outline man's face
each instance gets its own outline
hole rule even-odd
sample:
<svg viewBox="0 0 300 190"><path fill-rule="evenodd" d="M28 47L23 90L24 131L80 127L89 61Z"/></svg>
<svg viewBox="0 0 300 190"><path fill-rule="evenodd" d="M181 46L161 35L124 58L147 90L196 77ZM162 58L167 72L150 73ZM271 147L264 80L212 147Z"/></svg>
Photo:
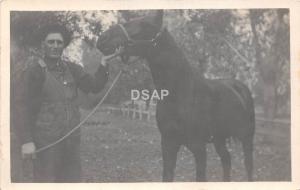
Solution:
<svg viewBox="0 0 300 190"><path fill-rule="evenodd" d="M60 34L62 33L49 33L46 37L44 41L43 42L43 46L45 54L45 57L52 58L60 58L64 49L64 40L62 35Z"/></svg>

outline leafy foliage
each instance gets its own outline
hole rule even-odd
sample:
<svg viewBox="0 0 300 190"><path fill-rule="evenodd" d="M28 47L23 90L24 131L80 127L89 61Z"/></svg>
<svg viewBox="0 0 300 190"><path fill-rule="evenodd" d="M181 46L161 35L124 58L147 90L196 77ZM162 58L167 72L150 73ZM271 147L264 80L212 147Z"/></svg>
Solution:
<svg viewBox="0 0 300 190"><path fill-rule="evenodd" d="M253 9L251 10L165 10L164 17L164 25L171 33L187 57L193 67L197 68L199 75L208 78L237 78L249 86L257 102L263 102L263 98L266 93L262 90L269 78L274 78L272 85L276 90L276 96L279 107L284 107L288 110L290 86L289 63L289 11L284 9ZM12 51L13 65L23 65L19 62L33 52L39 52L39 43L35 39L35 35L40 28L49 23L58 22L65 25L73 34L74 39L64 53L64 58L86 67L92 59L98 59L93 62L98 63L101 56L100 51L96 57L92 52L98 51L87 44L85 39L92 39L113 24L125 22L133 18L150 14L151 10L122 10L118 11L102 11L32 12L19 12L15 11L11 13L11 28L12 42L18 51ZM117 103L129 98L130 89L153 88L149 70L143 60L137 60L135 64L127 66L121 80L117 85L113 93L106 101L113 103ZM116 59L110 68L112 77L124 65L118 64ZM19 66L12 66L13 73Z"/></svg>

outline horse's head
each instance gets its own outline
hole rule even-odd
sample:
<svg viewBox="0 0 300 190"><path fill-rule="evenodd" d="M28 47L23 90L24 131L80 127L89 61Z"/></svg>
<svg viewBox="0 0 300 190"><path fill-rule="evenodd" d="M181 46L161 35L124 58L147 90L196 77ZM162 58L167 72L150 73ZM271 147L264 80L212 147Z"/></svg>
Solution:
<svg viewBox="0 0 300 190"><path fill-rule="evenodd" d="M120 47L124 47L124 51L123 56L143 56L151 46L156 46L156 41L161 32L163 12L162 10L157 10L155 14L143 17L133 19L126 23L122 24L117 24L112 26L107 30L102 33L99 38L97 43L97 47L103 54L108 55L113 54L116 50L116 49Z"/></svg>

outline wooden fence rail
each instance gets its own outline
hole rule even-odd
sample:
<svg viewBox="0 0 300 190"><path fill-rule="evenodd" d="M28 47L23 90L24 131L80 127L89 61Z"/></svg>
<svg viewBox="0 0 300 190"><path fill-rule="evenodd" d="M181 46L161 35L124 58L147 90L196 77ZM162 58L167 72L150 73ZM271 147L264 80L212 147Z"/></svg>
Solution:
<svg viewBox="0 0 300 190"><path fill-rule="evenodd" d="M132 119L137 119L141 120L143 119L143 115L146 115L147 121L150 121L152 117L153 119L155 116L155 105L153 104L151 105L150 103L150 107L147 109L145 109L145 106L135 106L131 107L127 106L116 107L108 106L104 107L103 109L110 112L120 112L122 115ZM291 121L286 119L276 119L270 120L262 117L256 116L256 121L259 122L270 123L275 124L290 125L291 123Z"/></svg>
<svg viewBox="0 0 300 190"><path fill-rule="evenodd" d="M256 119L256 123L261 127L256 127L256 133L257 133L263 136L268 137L275 139L288 140L290 139L290 129L289 125L292 123L287 119L279 119L269 120L259 116L262 114L257 114ZM137 119L141 121L146 119L145 125L152 127L156 127L155 114L155 106L152 105L152 108L151 105L148 109L144 109L146 108L142 106L131 107L127 106L122 106L118 107L110 106L102 107L102 110L106 112L113 113L121 114L121 115L131 119L133 120Z"/></svg>

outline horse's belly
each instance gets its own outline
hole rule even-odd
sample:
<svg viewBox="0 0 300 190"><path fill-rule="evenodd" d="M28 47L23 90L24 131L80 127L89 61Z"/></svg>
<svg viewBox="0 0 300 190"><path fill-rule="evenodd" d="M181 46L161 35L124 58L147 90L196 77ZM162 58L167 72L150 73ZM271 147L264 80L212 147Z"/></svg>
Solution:
<svg viewBox="0 0 300 190"><path fill-rule="evenodd" d="M172 136L176 138L177 141L181 141L182 143L187 142L191 135L194 136L196 133L198 137L203 134L203 130L199 130L201 129L200 125L204 123L205 123L206 118L204 118L200 121L199 122L199 117L195 111L192 107L183 108L182 106L178 106L178 104L169 104L161 103L157 105L156 115L157 125L159 130L162 135Z"/></svg>

